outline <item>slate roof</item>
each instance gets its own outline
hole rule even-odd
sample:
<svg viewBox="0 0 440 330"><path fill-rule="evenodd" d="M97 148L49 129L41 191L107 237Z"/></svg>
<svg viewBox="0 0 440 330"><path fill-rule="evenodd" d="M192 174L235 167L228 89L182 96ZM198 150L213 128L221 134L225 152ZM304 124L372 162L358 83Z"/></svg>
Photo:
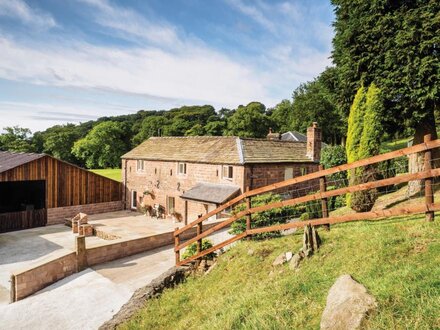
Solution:
<svg viewBox="0 0 440 330"><path fill-rule="evenodd" d="M273 163L290 162L312 162L306 155L306 142L294 142L277 140L257 139L249 139L230 136L229 137L195 136L193 137L151 137L129 152L122 156L123 159L136 159L191 162L219 164Z"/></svg>
<svg viewBox="0 0 440 330"><path fill-rule="evenodd" d="M219 184L204 183L200 183L188 190L179 197L186 199L198 201L218 204L222 204L238 193L240 189L238 186Z"/></svg>
<svg viewBox="0 0 440 330"><path fill-rule="evenodd" d="M0 173L1 173L16 167L30 162L43 157L47 155L43 154L29 153L20 152L16 152L0 151Z"/></svg>
<svg viewBox="0 0 440 330"><path fill-rule="evenodd" d="M295 142L296 141L303 142L307 142L307 136L301 133L294 131L288 131L288 132L281 134L281 140L286 141L291 141Z"/></svg>

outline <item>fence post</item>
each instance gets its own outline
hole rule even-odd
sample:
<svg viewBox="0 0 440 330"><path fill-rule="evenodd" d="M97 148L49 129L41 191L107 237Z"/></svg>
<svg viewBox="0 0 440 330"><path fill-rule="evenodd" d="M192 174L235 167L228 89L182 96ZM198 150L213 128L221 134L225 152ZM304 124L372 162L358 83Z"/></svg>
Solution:
<svg viewBox="0 0 440 330"><path fill-rule="evenodd" d="M425 203L428 210L429 206L434 203L434 198L432 186L432 178L428 178L424 180L425 186ZM424 165L425 171L431 170L432 168L431 164L432 154L431 150L427 150L424 154ZM434 212L432 211L426 211L425 216L427 221L434 221ZM426 143L432 140L432 138L431 134L428 134L424 136L424 143Z"/></svg>
<svg viewBox="0 0 440 330"><path fill-rule="evenodd" d="M197 242L197 254L199 254L202 250L202 239L199 239ZM202 222L201 222L197 224L197 236L201 235L202 233L202 228L203 230L202 225L203 227ZM200 218L202 215L199 216L199 217Z"/></svg>
<svg viewBox="0 0 440 330"><path fill-rule="evenodd" d="M251 222L252 218L251 214L248 214L246 217L246 231L250 230L251 228ZM248 211L251 207L251 199L250 197L246 197L246 208ZM250 186L246 187L246 192L247 192L251 189L248 187ZM248 236L248 240L249 239L252 237Z"/></svg>
<svg viewBox="0 0 440 330"><path fill-rule="evenodd" d="M175 235L174 237L175 253L175 259L176 267L179 264L180 260L180 250L177 250L177 248L180 244L180 239L179 235ZM178 229L179 231L179 227L176 227L175 229L175 233Z"/></svg>
<svg viewBox="0 0 440 330"><path fill-rule="evenodd" d="M322 218L327 218L329 217L328 208L328 199L326 198L322 198L321 200ZM324 175L322 178L321 176L319 180L320 188L320 192L323 193L326 191L326 179ZM330 226L329 224L325 224L324 226L325 230L330 230ZM323 165L319 165L319 171L325 170L324 169Z"/></svg>

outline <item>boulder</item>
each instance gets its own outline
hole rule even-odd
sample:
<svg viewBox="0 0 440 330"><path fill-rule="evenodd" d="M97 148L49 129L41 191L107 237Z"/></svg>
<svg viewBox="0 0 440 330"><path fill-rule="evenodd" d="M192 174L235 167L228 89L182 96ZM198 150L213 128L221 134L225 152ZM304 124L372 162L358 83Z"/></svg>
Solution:
<svg viewBox="0 0 440 330"><path fill-rule="evenodd" d="M327 329L349 330L361 328L363 322L368 315L377 308L377 303L374 297L369 294L364 286L356 281L349 275L341 275L336 281L331 288L328 294L326 306L322 315L320 327L322 330Z"/></svg>
<svg viewBox="0 0 440 330"><path fill-rule="evenodd" d="M294 255L293 256L290 261L289 266L290 269L294 270L299 268L300 263L303 258L303 256L299 253L298 253Z"/></svg>
<svg viewBox="0 0 440 330"><path fill-rule="evenodd" d="M272 265L274 267L280 266L281 265L285 263L286 261L286 257L285 253L283 253L279 255L275 260Z"/></svg>
<svg viewBox="0 0 440 330"><path fill-rule="evenodd" d="M292 259L293 255L292 252L288 251L290 252L286 252L285 254L286 260L286 262L288 262Z"/></svg>

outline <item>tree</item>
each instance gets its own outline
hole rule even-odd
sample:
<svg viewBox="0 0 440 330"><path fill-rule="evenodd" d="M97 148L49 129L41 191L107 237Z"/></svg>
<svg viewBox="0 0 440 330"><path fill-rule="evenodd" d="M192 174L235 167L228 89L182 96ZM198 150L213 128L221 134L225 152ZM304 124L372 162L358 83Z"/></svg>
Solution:
<svg viewBox="0 0 440 330"><path fill-rule="evenodd" d="M185 136L201 136L205 135L205 131L204 127L200 124L195 124L193 127L185 132Z"/></svg>
<svg viewBox="0 0 440 330"><path fill-rule="evenodd" d="M351 108L348 123L348 133L346 146L348 162L350 163L357 160L367 158L379 154L383 129L380 118L383 114L383 105L379 88L378 89L374 83L369 86L367 92L363 86L358 90ZM370 211L374 204L378 196L376 188L357 192L347 195L347 204L354 210L359 212ZM369 165L350 172L349 177L352 185L373 181L378 178L377 165Z"/></svg>
<svg viewBox="0 0 440 330"><path fill-rule="evenodd" d="M78 163L78 159L73 155L71 151L75 142L80 138L80 133L76 125L72 124L68 124L66 125L57 125L52 127L48 129L41 135L43 139L43 152L51 155L59 159L72 163Z"/></svg>
<svg viewBox="0 0 440 330"><path fill-rule="evenodd" d="M331 144L341 143L345 134L345 127L344 122L337 108L337 105L335 100L336 96L334 92L336 75L335 68L327 68L320 76L310 82L302 84L293 92L292 113L287 119L291 121L290 125L291 129L301 132L306 132L311 122L317 122L322 128L323 141Z"/></svg>
<svg viewBox="0 0 440 330"><path fill-rule="evenodd" d="M334 49L332 55L339 77L338 81L339 105L346 116L356 90L363 83L367 86L374 82L381 88L384 106L387 110L381 117L387 131L391 133L401 130L405 125L414 128L414 144L423 142L423 135L430 133L433 138L437 138L434 119L434 111L439 108L440 90L440 23L439 17L440 5L439 0L420 0L416 1L400 0L393 1L379 0L375 1L351 0L331 0L335 8L336 19L334 24L335 34L333 41Z"/></svg>
<svg viewBox="0 0 440 330"><path fill-rule="evenodd" d="M133 137L132 141L133 147L141 143L147 139L152 136L160 136L164 129L169 123L169 122L165 117L161 116L148 116L143 120L140 128L137 134Z"/></svg>
<svg viewBox="0 0 440 330"><path fill-rule="evenodd" d="M269 117L265 114L266 109L264 105L258 102L252 102L245 106L239 106L235 113L228 119L227 130L226 134L231 135L243 137L256 138L261 138L266 137L268 131L272 124L272 122Z"/></svg>
<svg viewBox="0 0 440 330"><path fill-rule="evenodd" d="M88 168L116 168L120 166L120 158L123 153L127 151L127 145L123 142L124 132L119 122L107 121L97 125L83 138L75 142L72 151L75 156L84 161Z"/></svg>
<svg viewBox="0 0 440 330"><path fill-rule="evenodd" d="M32 143L31 137L32 133L28 128L22 128L18 126L12 127L4 127L5 133L0 134L0 149L16 152L34 152L34 147Z"/></svg>
<svg viewBox="0 0 440 330"><path fill-rule="evenodd" d="M226 127L226 122L224 121L211 121L206 124L204 128L205 130L205 134L209 136L222 136L224 131Z"/></svg>
<svg viewBox="0 0 440 330"><path fill-rule="evenodd" d="M365 107L366 95L365 89L362 85L357 92L350 110L348 121L346 148L347 162L351 163L358 160L358 153L363 127L363 123L365 111Z"/></svg>
<svg viewBox="0 0 440 330"><path fill-rule="evenodd" d="M293 109L292 102L286 99L279 103L272 109L271 118L274 124L273 129L282 133L292 130L293 114Z"/></svg>

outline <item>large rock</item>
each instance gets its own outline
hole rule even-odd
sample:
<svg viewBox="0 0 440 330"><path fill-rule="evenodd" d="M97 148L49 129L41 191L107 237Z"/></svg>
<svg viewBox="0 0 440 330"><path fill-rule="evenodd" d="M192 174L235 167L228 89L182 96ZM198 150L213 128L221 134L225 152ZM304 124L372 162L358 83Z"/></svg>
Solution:
<svg viewBox="0 0 440 330"><path fill-rule="evenodd" d="M277 258L276 258L272 264L273 267L276 267L282 265L286 262L286 257L285 253L280 254Z"/></svg>
<svg viewBox="0 0 440 330"><path fill-rule="evenodd" d="M369 294L364 286L357 282L349 275L341 275L336 281L330 289L327 299L327 303L321 319L321 329L347 330L358 329L360 328L367 315L377 308L377 303L374 297Z"/></svg>

